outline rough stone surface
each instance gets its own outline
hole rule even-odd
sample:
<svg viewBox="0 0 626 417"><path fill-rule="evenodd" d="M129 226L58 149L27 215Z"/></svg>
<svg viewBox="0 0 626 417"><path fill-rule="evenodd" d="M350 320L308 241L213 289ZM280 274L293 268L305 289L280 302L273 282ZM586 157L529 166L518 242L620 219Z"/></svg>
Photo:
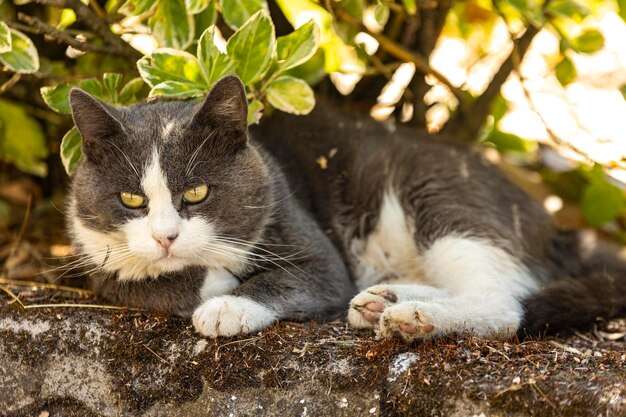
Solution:
<svg viewBox="0 0 626 417"><path fill-rule="evenodd" d="M13 416L324 416L529 416L626 416L626 344L623 337L626 319L602 324L598 330L550 341L496 342L461 336L428 343L407 345L400 342L375 340L370 332L357 332L340 323L318 324L281 323L261 333L240 338L212 340L196 335L188 320L151 313L80 307L24 308L7 295L0 293L0 415ZM45 303L93 303L92 298L80 299L53 290L12 288L26 306Z"/></svg>

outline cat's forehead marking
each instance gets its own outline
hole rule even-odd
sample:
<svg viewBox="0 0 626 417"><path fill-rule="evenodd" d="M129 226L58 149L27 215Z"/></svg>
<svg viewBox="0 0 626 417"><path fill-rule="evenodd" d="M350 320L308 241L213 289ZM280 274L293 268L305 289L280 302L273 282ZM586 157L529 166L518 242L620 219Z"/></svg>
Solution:
<svg viewBox="0 0 626 417"><path fill-rule="evenodd" d="M173 120L166 120L164 124L162 130L162 135L165 139L166 138L169 136L175 125L175 121Z"/></svg>
<svg viewBox="0 0 626 417"><path fill-rule="evenodd" d="M156 148L154 147L150 161L146 169L141 182L141 185L147 197L151 200L161 200L165 197L171 197L170 192L167 186L165 175L161 168L159 160L159 154Z"/></svg>
<svg viewBox="0 0 626 417"><path fill-rule="evenodd" d="M149 219L153 235L166 236L173 236L178 234L178 231L180 218L172 202L172 196L167 184L165 175L162 171L158 152L155 146L152 153L152 157L142 179L141 184L144 192L148 198Z"/></svg>

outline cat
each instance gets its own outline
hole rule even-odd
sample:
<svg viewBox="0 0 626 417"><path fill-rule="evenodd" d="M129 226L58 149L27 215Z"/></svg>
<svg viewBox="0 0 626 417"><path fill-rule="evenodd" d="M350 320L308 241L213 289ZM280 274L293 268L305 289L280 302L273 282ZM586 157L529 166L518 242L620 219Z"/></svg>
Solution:
<svg viewBox="0 0 626 417"><path fill-rule="evenodd" d="M558 231L542 208L476 152L447 140L429 137L406 127L379 124L362 115L341 112L322 101L310 116L293 116L277 112L249 130L245 89L238 78L231 74L218 81L203 101L154 100L123 108L109 106L76 87L69 93L73 119L83 138L83 157L72 179L67 220L75 251L89 262L91 285L100 295L115 303L190 316L197 332L209 337L230 336L257 332L280 320L321 320L345 317L353 327L375 329L382 338L399 337L409 341L465 331L488 337L505 337L591 323L598 316L608 317L624 313L626 292L626 264L611 250L586 241L579 232Z"/></svg>

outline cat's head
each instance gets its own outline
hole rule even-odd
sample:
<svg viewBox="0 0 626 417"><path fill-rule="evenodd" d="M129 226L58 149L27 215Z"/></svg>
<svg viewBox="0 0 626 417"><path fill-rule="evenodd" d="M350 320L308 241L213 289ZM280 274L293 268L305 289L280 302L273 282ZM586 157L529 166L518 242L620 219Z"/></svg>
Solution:
<svg viewBox="0 0 626 417"><path fill-rule="evenodd" d="M156 101L123 108L115 108L99 101L82 90L73 89L69 95L74 121L83 138L83 157L72 179L68 220L74 244L79 252L87 257L95 269L116 274L119 279L134 280L152 277L194 266L229 270L234 273L244 270L246 254L254 242L258 240L270 215L272 189L268 171L259 153L248 141L246 96L243 86L236 76L227 76L219 81L203 101Z"/></svg>

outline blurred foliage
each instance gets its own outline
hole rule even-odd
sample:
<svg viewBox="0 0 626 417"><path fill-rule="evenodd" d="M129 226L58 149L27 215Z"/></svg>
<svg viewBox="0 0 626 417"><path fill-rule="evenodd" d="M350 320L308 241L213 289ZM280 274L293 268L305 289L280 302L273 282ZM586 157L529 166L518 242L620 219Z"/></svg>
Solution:
<svg viewBox="0 0 626 417"><path fill-rule="evenodd" d="M48 153L58 154L66 171L71 174L81 157L81 137L68 118L50 114L43 104L62 116L70 114L68 92L77 86L112 105L129 105L149 97L162 96L179 99L203 96L221 76L235 72L245 84L249 101L249 123L255 123L273 109L300 115L309 113L316 104L313 89L328 76L341 92L355 99L370 100L371 106L400 63L413 62L418 72L405 92L390 105L397 116L407 105L414 111L410 122L423 129L426 111L440 104L451 112L448 127L460 122L450 133L469 136L506 154L519 155L532 164L539 149L537 143L500 130L499 123L510 106L498 92L503 82L518 66L531 39L541 28L553 32L561 43L558 57L550 57L554 77L564 86L577 80L575 54L592 54L602 49L606 41L597 26L598 15L612 9L626 20L626 0L441 0L435 1L399 0L276 0L269 3L265 0L36 0L0 0L0 61L3 65L0 80L0 158L27 173L45 177ZM462 38L481 59L488 55L487 47L497 25L504 22L515 45L509 59L513 65L502 64L491 84L480 94L449 83L429 67L429 57L442 35ZM597 165L560 173L542 170L543 179L562 197L579 203L588 224L599 227L624 215L626 207L622 190L609 182L603 168ZM434 76L451 90L453 98L443 102L425 104L424 97L433 83L426 75ZM626 85L621 90L626 98Z"/></svg>

